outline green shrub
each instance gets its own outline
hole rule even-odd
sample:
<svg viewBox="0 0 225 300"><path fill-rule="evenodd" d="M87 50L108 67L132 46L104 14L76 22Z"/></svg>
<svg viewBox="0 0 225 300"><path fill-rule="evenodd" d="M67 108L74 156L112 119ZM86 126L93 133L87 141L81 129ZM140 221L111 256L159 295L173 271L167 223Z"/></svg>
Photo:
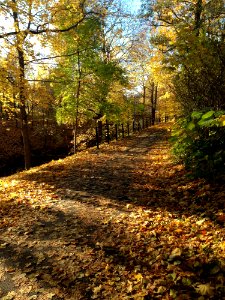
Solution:
<svg viewBox="0 0 225 300"><path fill-rule="evenodd" d="M215 179L219 176L224 175L225 171L225 111L218 111L211 110L207 111L195 111L190 115L179 120L176 126L172 132L171 140L173 144L173 153L177 161L184 163L185 167L196 177L202 177Z"/></svg>

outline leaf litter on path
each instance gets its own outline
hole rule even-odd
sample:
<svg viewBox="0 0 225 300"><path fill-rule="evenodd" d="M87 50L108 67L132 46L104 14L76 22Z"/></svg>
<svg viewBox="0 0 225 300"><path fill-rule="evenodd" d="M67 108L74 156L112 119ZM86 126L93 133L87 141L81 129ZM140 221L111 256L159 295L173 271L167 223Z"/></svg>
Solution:
<svg viewBox="0 0 225 300"><path fill-rule="evenodd" d="M224 201L225 197L223 184L209 184L202 180L191 180L186 177L183 167L172 162L169 149L167 124L152 127L139 134L121 141L113 142L109 145L101 145L99 150L93 148L87 151L56 161L1 179L0 184L0 299L34 299L122 299L224 299L225 247L224 225L225 221Z"/></svg>

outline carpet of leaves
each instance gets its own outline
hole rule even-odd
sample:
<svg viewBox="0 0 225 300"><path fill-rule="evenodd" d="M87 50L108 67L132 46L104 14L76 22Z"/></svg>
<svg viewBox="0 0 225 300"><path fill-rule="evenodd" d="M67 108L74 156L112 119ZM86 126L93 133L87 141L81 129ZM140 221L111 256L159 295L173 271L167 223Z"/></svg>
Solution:
<svg viewBox="0 0 225 300"><path fill-rule="evenodd" d="M55 300L108 299L142 300L155 299L225 299L225 211L224 207L225 191L223 183L208 183L201 179L189 180L182 166L172 163L168 140L170 125L166 124L150 128L137 135L118 142L113 142L109 145L101 145L100 150L93 148L87 151L22 172L9 177L1 178L0 185L0 299L11 300L51 299Z"/></svg>

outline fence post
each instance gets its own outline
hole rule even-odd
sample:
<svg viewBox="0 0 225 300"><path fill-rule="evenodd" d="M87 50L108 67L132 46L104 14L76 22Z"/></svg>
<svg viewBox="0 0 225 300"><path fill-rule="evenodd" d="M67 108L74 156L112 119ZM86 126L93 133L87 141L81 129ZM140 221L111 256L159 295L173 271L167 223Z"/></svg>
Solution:
<svg viewBox="0 0 225 300"><path fill-rule="evenodd" d="M96 129L96 144L98 150L99 148L99 133L97 125L95 129Z"/></svg>
<svg viewBox="0 0 225 300"><path fill-rule="evenodd" d="M107 120L106 121L106 138L109 145L110 142L110 137L109 124Z"/></svg>
<svg viewBox="0 0 225 300"><path fill-rule="evenodd" d="M135 132L135 121L133 121L133 132Z"/></svg>
<svg viewBox="0 0 225 300"><path fill-rule="evenodd" d="M141 128L140 127L140 122L138 122L138 130L139 132Z"/></svg>
<svg viewBox="0 0 225 300"><path fill-rule="evenodd" d="M124 126L125 125L121 124L122 128L122 138L124 138Z"/></svg>
<svg viewBox="0 0 225 300"><path fill-rule="evenodd" d="M115 124L115 137L117 141L118 139L118 126L119 125Z"/></svg>
<svg viewBox="0 0 225 300"><path fill-rule="evenodd" d="M98 121L97 123L98 131L98 137L99 145L101 143L103 134L103 127L102 129L103 126L102 121Z"/></svg>
<svg viewBox="0 0 225 300"><path fill-rule="evenodd" d="M129 121L127 124L127 134L129 138L130 132Z"/></svg>

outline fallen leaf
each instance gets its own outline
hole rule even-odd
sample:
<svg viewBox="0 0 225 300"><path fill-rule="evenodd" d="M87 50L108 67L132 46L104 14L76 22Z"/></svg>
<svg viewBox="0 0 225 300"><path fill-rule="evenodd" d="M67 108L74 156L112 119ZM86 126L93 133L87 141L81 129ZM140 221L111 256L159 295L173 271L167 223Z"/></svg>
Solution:
<svg viewBox="0 0 225 300"><path fill-rule="evenodd" d="M208 283L206 284L201 284L197 286L196 291L203 296L209 295L213 295L213 292L214 288Z"/></svg>
<svg viewBox="0 0 225 300"><path fill-rule="evenodd" d="M169 257L171 259L173 259L181 256L182 254L182 249L178 248L174 248L176 249L173 249Z"/></svg>

